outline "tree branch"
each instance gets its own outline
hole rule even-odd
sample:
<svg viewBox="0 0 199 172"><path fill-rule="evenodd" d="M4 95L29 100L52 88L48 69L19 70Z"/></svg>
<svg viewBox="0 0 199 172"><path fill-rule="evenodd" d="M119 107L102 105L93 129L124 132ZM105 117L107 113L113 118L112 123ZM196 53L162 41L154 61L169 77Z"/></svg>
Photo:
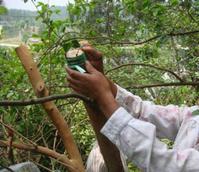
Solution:
<svg viewBox="0 0 199 172"><path fill-rule="evenodd" d="M76 94L61 94L57 95L53 95L40 98L27 100L18 100L14 101L4 100L0 101L0 106L25 106L37 104L40 104L54 100L63 99L74 98L78 98L88 103L92 103L93 101L89 98L82 95Z"/></svg>
<svg viewBox="0 0 199 172"><path fill-rule="evenodd" d="M173 33L169 33L161 35L157 35L145 40L140 41L128 42L121 41L117 41L114 39L110 37L103 36L93 37L80 37L70 38L66 40L64 40L65 42L73 40L85 39L88 40L93 40L102 38L106 40L107 40L111 41L107 43L100 43L101 45L108 44L121 44L125 45L123 44L129 45L127 44L132 45L139 45L150 42L151 41L153 41L161 37L166 36L184 36L192 34L196 34L199 33L199 30L195 30L193 31L181 32ZM60 44L63 39L65 35L65 34L61 36L60 36L55 43L56 44L54 44L45 51L42 56L44 56L50 51L57 46L60 45ZM71 32L67 33L68 34Z"/></svg>
<svg viewBox="0 0 199 172"><path fill-rule="evenodd" d="M82 158L81 157L80 153L70 130L69 126L53 101L49 101L41 104L49 117L52 121L53 125L55 126L58 131L59 135L61 138L63 142L65 150L67 150L68 155L73 162L74 163L76 163L75 168L77 169L70 169L67 171L74 172L83 172L85 171ZM20 47L16 48L16 52L24 68L28 75L29 79L30 82L34 90L34 91L38 98L45 97L49 96L49 92L45 84L37 67L37 65L34 61L31 54L28 49L25 45L21 45Z"/></svg>
<svg viewBox="0 0 199 172"><path fill-rule="evenodd" d="M198 34L199 32L199 30L194 30L194 31L181 32L175 33L171 33L165 35L169 36L181 36L193 34Z"/></svg>
<svg viewBox="0 0 199 172"><path fill-rule="evenodd" d="M12 169L1 164L0 165L0 170L1 170L5 171L2 169L5 169L11 172L14 172Z"/></svg>
<svg viewBox="0 0 199 172"><path fill-rule="evenodd" d="M174 82L172 83L160 83L156 84L142 85L133 85L129 87L126 88L128 89L132 88L135 89L141 89L145 88L158 87L162 87L177 86L199 86L199 82Z"/></svg>
<svg viewBox="0 0 199 172"><path fill-rule="evenodd" d="M172 36L184 36L194 34L198 34L199 32L199 30L196 30L192 31L182 32L172 33L168 33L160 35L157 35L145 40L130 42L131 41L126 42L120 41L113 41L106 43L107 42L103 43L99 43L103 45L108 44L121 44L125 45L123 44L130 45L139 45L153 41L161 37Z"/></svg>
<svg viewBox="0 0 199 172"><path fill-rule="evenodd" d="M88 103L93 103L94 101L87 97L77 94L65 94L61 95L61 94L59 95L54 95L41 98L26 100L18 100L14 101L4 100L0 101L0 106L25 106L39 104L47 102L54 100L63 99L74 98L78 98ZM142 85L134 85L127 88L133 88L138 89L154 87L171 86L199 86L199 82L175 82L171 83L162 83L158 84ZM112 69L108 71L107 70L106 74L111 71L113 71ZM121 65L120 67L127 66L125 65ZM114 70L118 69L118 67L116 69L115 67ZM150 67L152 66L150 65L149 65ZM166 68L165 71L167 70ZM146 66L148 66L147 64ZM158 66L157 68L159 68Z"/></svg>
<svg viewBox="0 0 199 172"><path fill-rule="evenodd" d="M133 65L138 66L144 66L152 68L163 71L167 72L171 74L177 79L181 82L183 82L183 79L178 76L175 72L171 71L171 70L156 66L150 64L140 63L127 63L129 64L124 64L111 69L105 72L105 74L109 74L108 73L123 67L130 66L135 66Z"/></svg>
<svg viewBox="0 0 199 172"><path fill-rule="evenodd" d="M23 150L28 151L36 152L50 157L55 158L59 163L59 161L63 163L64 163L65 166L70 168L73 169L77 169L74 166L73 162L68 159L66 155L58 153L48 148L41 146L37 146L31 145L20 143L13 142L12 145L12 147ZM9 142L7 141L0 140L0 147L7 147L9 146Z"/></svg>
<svg viewBox="0 0 199 172"><path fill-rule="evenodd" d="M30 140L17 131L6 124L4 123L0 120L0 124L2 124L2 125L10 130L11 130L20 137L25 140L29 142L31 144L19 143L14 143L12 142L11 146L9 142L10 141L4 141L0 140L0 147L8 147L10 146L18 149L22 149L28 151L34 151L43 154L52 158L56 159L56 161L57 161L65 166L70 167L74 169L75 164L70 160L69 161L68 157L63 154L58 153L55 151L46 147L40 146L39 146L34 142L31 140ZM29 149L27 148L28 146L29 148Z"/></svg>
<svg viewBox="0 0 199 172"><path fill-rule="evenodd" d="M17 135L23 139L27 141L31 144L35 146L37 146L37 144L31 140L24 136L13 128L6 124L1 120L0 119L0 124L9 130L10 130L15 134L13 135Z"/></svg>

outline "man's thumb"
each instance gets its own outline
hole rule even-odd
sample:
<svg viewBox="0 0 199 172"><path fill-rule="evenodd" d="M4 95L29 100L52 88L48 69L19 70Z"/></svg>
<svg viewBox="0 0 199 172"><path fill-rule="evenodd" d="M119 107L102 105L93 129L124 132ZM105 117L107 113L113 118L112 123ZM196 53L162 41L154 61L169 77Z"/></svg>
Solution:
<svg viewBox="0 0 199 172"><path fill-rule="evenodd" d="M89 61L86 61L86 69L88 73L92 73L96 71L96 70L91 64Z"/></svg>

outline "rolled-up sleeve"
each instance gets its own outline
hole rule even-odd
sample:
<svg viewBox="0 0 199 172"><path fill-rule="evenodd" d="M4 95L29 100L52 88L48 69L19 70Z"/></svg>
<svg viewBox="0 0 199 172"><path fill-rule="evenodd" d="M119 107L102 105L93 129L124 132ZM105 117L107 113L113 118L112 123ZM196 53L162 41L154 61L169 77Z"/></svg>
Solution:
<svg viewBox="0 0 199 172"><path fill-rule="evenodd" d="M127 156L129 160L136 164L138 167L144 171L149 172L199 172L199 152L194 149L190 148L181 150L168 149L166 145L158 140L156 137L156 127L152 124L135 118L127 112L124 108L120 107L114 113L109 119L105 125L100 131L112 142ZM199 131L198 126L194 129Z"/></svg>
<svg viewBox="0 0 199 172"><path fill-rule="evenodd" d="M184 106L180 107L175 105L169 105L165 106L157 105L150 101L143 101L140 97L133 94L124 89L117 85L117 89L116 100L120 106L124 108L130 114L135 118L139 118L140 120L149 122L155 125L156 126L157 136L159 138L168 138L172 140L174 140L177 134L178 130L181 125L181 123L185 120L189 119L192 115L192 110L190 107Z"/></svg>

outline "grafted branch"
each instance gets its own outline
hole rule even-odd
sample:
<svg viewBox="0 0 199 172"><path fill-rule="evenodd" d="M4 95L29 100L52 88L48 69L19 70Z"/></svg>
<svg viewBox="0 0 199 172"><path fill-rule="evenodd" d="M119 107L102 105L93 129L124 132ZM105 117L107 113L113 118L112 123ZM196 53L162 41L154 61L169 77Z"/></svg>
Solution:
<svg viewBox="0 0 199 172"><path fill-rule="evenodd" d="M69 155L69 157L75 164L75 170L70 168L68 169L72 172L85 172L82 159L71 133L69 127L64 118L56 106L52 101L47 101L49 102L42 103L43 108L44 108L52 122L58 131L59 134L62 139L64 146L67 151ZM22 64L28 75L30 81L37 97L44 97L49 96L49 92L45 85L45 84L41 76L36 64L33 59L26 46L21 45L21 46L16 49L17 54Z"/></svg>

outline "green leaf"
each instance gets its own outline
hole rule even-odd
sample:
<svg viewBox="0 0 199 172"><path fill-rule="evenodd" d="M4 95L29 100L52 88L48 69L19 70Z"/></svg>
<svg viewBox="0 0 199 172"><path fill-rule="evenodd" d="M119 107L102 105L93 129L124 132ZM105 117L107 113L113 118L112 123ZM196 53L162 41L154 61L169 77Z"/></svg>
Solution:
<svg viewBox="0 0 199 172"><path fill-rule="evenodd" d="M0 15L6 14L8 12L7 8L3 7L5 6L0 6Z"/></svg>
<svg viewBox="0 0 199 172"><path fill-rule="evenodd" d="M70 48L76 48L80 47L80 45L78 41L77 40L73 40L65 43L61 43L63 44L61 45L63 48L66 53Z"/></svg>
<svg viewBox="0 0 199 172"><path fill-rule="evenodd" d="M65 42L67 43L62 43L62 45L61 45L66 53L72 46L72 43L70 42Z"/></svg>
<svg viewBox="0 0 199 172"><path fill-rule="evenodd" d="M55 12L57 14L59 14L61 11L62 10L56 9Z"/></svg>
<svg viewBox="0 0 199 172"><path fill-rule="evenodd" d="M77 40L73 40L72 42L72 46L75 48L81 47L80 46L80 45L78 41Z"/></svg>
<svg viewBox="0 0 199 172"><path fill-rule="evenodd" d="M174 6L179 4L179 0L171 0L171 4Z"/></svg>

